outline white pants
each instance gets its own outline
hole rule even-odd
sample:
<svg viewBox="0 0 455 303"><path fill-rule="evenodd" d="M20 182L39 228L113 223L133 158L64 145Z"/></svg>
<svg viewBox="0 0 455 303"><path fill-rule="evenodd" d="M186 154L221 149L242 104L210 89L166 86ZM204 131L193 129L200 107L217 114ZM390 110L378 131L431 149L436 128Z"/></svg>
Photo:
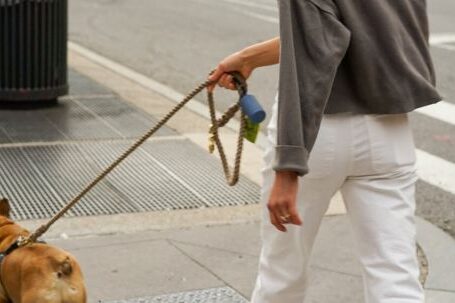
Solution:
<svg viewBox="0 0 455 303"><path fill-rule="evenodd" d="M309 160L310 173L299 180L298 207L303 223L302 227L288 225L288 233L278 232L269 221L268 211L266 207L275 175L272 166L276 141L276 126L277 104L275 103L271 120L268 127L268 138L269 144L264 157L266 166L263 170L262 204L264 205L262 230L263 246L260 258L259 271L255 289L252 298L252 303L303 303L305 297L307 282L307 270L314 241L322 219L334 194L340 189L344 200L356 243L357 252L362 268L366 303L424 303L424 294L419 279L419 268L416 256L416 234L414 218L415 204L414 193L416 180L414 143L406 114L394 115L362 115L346 114L324 115L319 134Z"/></svg>

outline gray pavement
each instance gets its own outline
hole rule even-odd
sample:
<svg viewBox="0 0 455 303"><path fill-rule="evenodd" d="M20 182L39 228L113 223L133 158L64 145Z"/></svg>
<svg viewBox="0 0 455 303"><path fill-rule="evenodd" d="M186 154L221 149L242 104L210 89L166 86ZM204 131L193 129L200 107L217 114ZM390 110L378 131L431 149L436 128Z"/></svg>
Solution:
<svg viewBox="0 0 455 303"><path fill-rule="evenodd" d="M87 283L89 294L89 302L192 302L247 302L254 286L260 249L260 227L261 209L260 205L250 205L198 207L178 210L163 210L92 216L76 216L62 219L45 235L48 242L63 247L75 255L81 264ZM325 217L318 236L311 264L311 282L307 302L318 302L331 303L346 302L359 303L363 302L362 282L359 265L353 252L354 244L352 240L347 217L341 214ZM90 90L94 99L107 95L136 108L143 115L151 114L157 119L171 107L171 102L139 85L87 60L70 52L70 66L78 71L70 74L74 99ZM428 260L429 272L426 284L427 302L448 303L455 302L455 241L438 228L424 220L418 219L418 240ZM161 143L179 136L197 140L199 134L205 139L208 123L205 118L183 109L177 119L170 121L169 128L175 133L168 139L156 139ZM243 172L252 180L258 180L252 171L259 173L260 163L255 166L251 166L260 151L247 147ZM140 188L123 188L124 198L133 197ZM40 224L43 220L28 220L20 223L32 229ZM153 192L147 195L153 205ZM194 153L206 154L202 149ZM110 184L111 188L116 188L115 182ZM215 167L209 173L216 173Z"/></svg>
<svg viewBox="0 0 455 303"><path fill-rule="evenodd" d="M259 221L244 223L192 227L181 229L169 229L133 233L86 237L61 240L55 239L50 242L66 249L75 255L82 265L89 290L89 302L120 300L149 297L222 287L229 287L245 298L249 298L254 286L260 249ZM317 302L332 303L346 302L359 303L363 302L362 280L359 265L356 260L347 217L343 216L325 217L316 242L310 272L311 278L307 302ZM441 256L430 256L430 275L427 282L427 302L451 303L455 297L455 271L453 266L454 256L448 253ZM442 241L447 241L442 232L436 230L427 222L419 221L420 240L427 245L448 247ZM125 220L124 225L135 223ZM434 253L434 246L429 250ZM200 302L188 300L183 302ZM452 240L452 250L455 245Z"/></svg>
<svg viewBox="0 0 455 303"><path fill-rule="evenodd" d="M82 264L89 290L90 302L152 296L202 289L228 286L246 298L250 297L254 285L260 248L259 225L258 221L242 224L187 228L93 237L82 239L54 240L50 242L72 252ZM360 270L351 250L353 244L349 236L349 228L346 217L326 217L315 248L313 264L311 270L312 278L308 302L362 302L362 291Z"/></svg>

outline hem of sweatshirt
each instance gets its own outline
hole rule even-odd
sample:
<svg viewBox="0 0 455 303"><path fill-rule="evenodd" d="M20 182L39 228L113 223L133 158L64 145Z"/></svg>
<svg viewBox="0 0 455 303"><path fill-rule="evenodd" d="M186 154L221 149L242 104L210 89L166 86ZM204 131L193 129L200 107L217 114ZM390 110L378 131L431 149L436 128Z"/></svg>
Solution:
<svg viewBox="0 0 455 303"><path fill-rule="evenodd" d="M275 159L273 167L273 170L278 171L291 171L296 172L300 177L308 173L308 161L309 153L305 148L301 146L283 145L279 145L275 147L276 152L275 155Z"/></svg>

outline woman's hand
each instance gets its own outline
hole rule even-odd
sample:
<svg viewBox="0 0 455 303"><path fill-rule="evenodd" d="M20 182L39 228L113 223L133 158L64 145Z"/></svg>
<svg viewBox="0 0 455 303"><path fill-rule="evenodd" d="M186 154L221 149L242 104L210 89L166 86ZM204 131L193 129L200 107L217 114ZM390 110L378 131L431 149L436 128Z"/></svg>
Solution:
<svg viewBox="0 0 455 303"><path fill-rule="evenodd" d="M209 80L216 83L208 87L209 92L213 90L217 82L220 87L228 89L235 90L236 88L233 81L233 77L227 73L234 71L239 71L246 80L251 74L254 68L247 63L244 56L243 57L242 52L237 52L230 55L221 61L218 65L215 71L210 75Z"/></svg>
<svg viewBox="0 0 455 303"><path fill-rule="evenodd" d="M238 52L231 54L220 62L214 72L209 78L214 84L209 86L208 91L212 92L217 82L219 86L229 89L234 90L236 89L232 78L228 73L233 71L237 71L241 73L246 80L249 77L255 68L265 66L276 64L279 62L280 39L278 37L263 42L252 45Z"/></svg>
<svg viewBox="0 0 455 303"><path fill-rule="evenodd" d="M298 186L298 177L296 173L292 172L278 171L276 174L268 204L269 215L271 223L280 231L285 232L287 231L285 224L303 225L298 213L296 201Z"/></svg>

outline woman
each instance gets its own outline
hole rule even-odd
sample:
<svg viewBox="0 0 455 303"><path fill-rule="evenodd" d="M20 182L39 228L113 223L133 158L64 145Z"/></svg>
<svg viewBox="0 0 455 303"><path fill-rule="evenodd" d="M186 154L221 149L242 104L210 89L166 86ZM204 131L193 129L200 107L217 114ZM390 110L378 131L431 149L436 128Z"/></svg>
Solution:
<svg viewBox="0 0 455 303"><path fill-rule="evenodd" d="M262 200L265 207L262 235L263 243L257 281L252 298L252 303L300 303L304 301L307 278L307 269L312 248L321 220L334 193L341 189L357 244L357 251L362 268L366 303L424 303L424 293L418 279L419 271L416 255L414 212L415 208L414 190L416 181L414 144L406 113L418 108L442 100L434 87L434 71L429 53L428 28L425 0L401 0L397 1L365 0L279 0L280 37L251 46L222 60L210 79L224 88L234 89L229 71L238 70L247 78L257 67L280 63L280 72L278 94L268 129L269 146L266 151Z"/></svg>

